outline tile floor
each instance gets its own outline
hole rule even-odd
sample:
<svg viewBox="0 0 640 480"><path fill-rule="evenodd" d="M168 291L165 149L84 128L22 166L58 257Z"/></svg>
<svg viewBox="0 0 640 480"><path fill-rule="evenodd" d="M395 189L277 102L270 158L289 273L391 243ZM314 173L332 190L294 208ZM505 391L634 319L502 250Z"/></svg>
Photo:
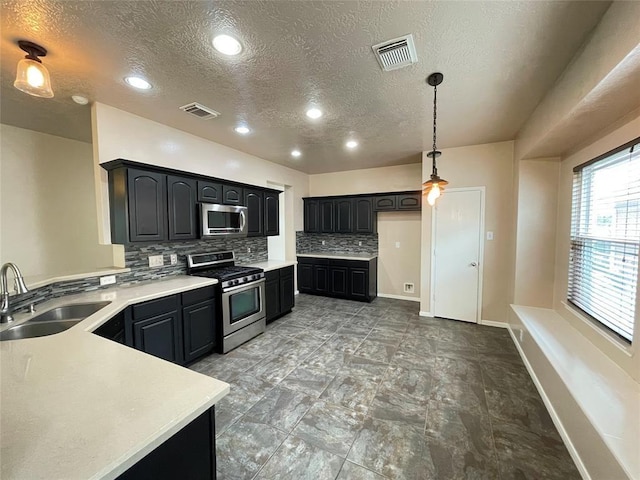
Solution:
<svg viewBox="0 0 640 480"><path fill-rule="evenodd" d="M217 461L218 479L337 479L341 480L396 479L580 479L578 473L547 412L506 330L457 322L419 317L417 303L379 298L369 304L299 294L294 311L269 325L267 332L226 355L210 355L190 368L230 383L232 392L216 406Z"/></svg>

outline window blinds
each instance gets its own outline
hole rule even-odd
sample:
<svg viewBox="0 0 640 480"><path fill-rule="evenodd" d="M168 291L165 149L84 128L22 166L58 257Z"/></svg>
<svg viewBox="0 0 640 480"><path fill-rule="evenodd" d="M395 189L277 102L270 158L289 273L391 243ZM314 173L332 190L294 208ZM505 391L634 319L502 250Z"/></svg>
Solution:
<svg viewBox="0 0 640 480"><path fill-rule="evenodd" d="M638 262L640 239L640 138L630 143L574 169L570 262L569 269L568 300L591 317L630 343L633 339L638 273Z"/></svg>

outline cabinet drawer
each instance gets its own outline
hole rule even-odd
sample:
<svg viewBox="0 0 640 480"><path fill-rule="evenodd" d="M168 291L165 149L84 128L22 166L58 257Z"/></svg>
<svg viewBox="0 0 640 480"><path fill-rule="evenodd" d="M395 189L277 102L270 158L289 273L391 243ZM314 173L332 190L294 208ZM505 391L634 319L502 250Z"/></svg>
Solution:
<svg viewBox="0 0 640 480"><path fill-rule="evenodd" d="M421 210L421 203L422 199L421 194L405 194L397 196L397 206L398 210Z"/></svg>
<svg viewBox="0 0 640 480"><path fill-rule="evenodd" d="M182 293L182 306L188 306L193 305L198 303L212 300L215 296L215 285L209 286L189 291Z"/></svg>
<svg viewBox="0 0 640 480"><path fill-rule="evenodd" d="M324 258L310 257L298 257L298 262L304 264L325 265L329 265L329 259Z"/></svg>
<svg viewBox="0 0 640 480"><path fill-rule="evenodd" d="M132 306L133 318L135 320L139 320L151 317L165 313L177 310L179 302L178 295L173 295L168 297L164 297L159 299L146 302Z"/></svg>
<svg viewBox="0 0 640 480"><path fill-rule="evenodd" d="M294 266L289 266L282 268L279 270L281 279L282 278L287 277L293 277L294 273Z"/></svg>
<svg viewBox="0 0 640 480"><path fill-rule="evenodd" d="M377 211L396 210L397 208L396 195L390 195L386 196L380 196L374 197L374 210Z"/></svg>
<svg viewBox="0 0 640 480"><path fill-rule="evenodd" d="M271 270L273 271L269 271L265 272L265 281L269 282L270 281L275 281L279 279L280 274L280 270Z"/></svg>

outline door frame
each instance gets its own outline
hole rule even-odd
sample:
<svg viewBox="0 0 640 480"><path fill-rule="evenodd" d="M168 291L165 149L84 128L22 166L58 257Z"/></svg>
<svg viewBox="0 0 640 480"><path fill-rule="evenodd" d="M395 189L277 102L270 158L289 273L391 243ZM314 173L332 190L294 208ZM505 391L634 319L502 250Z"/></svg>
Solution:
<svg viewBox="0 0 640 480"><path fill-rule="evenodd" d="M476 323L482 325L482 305L483 283L484 261L485 225L485 202L486 186L471 187L447 188L443 194L444 195L450 192L480 191L480 221L479 256L478 262L479 272L478 293ZM430 310L435 318L436 307L435 293L436 249L436 230L437 210L433 207L431 218L431 264L430 287Z"/></svg>

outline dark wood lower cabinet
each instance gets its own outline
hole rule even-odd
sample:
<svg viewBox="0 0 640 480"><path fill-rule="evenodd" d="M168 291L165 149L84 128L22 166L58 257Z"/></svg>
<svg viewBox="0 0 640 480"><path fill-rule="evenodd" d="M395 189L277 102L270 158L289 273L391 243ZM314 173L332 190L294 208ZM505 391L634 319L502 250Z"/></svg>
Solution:
<svg viewBox="0 0 640 480"><path fill-rule="evenodd" d="M213 300L185 307L182 312L183 320L184 360L187 363L196 359L213 351L215 336L215 302Z"/></svg>
<svg viewBox="0 0 640 480"><path fill-rule="evenodd" d="M174 363L182 363L183 359L181 335L181 317L178 311L173 311L143 320L133 322L134 346L137 349Z"/></svg>
<svg viewBox="0 0 640 480"><path fill-rule="evenodd" d="M214 407L212 407L183 428L118 477L121 480L173 480L178 479L201 480L210 480L216 478L215 435L215 420Z"/></svg>
<svg viewBox="0 0 640 480"><path fill-rule="evenodd" d="M294 270L293 265L283 268L265 272L265 299L266 321L268 323L291 311L295 304Z"/></svg>
<svg viewBox="0 0 640 480"><path fill-rule="evenodd" d="M371 302L377 295L377 258L368 261L360 260L335 260L317 257L298 257L298 288L300 292L353 300Z"/></svg>

